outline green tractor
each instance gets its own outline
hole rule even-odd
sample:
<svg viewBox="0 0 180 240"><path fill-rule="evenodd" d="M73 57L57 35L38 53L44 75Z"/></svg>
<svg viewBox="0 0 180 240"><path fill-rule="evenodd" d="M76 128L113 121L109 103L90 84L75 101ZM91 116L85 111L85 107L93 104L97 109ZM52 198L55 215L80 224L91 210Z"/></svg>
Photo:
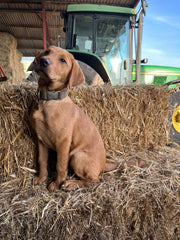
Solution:
<svg viewBox="0 0 180 240"><path fill-rule="evenodd" d="M128 6L124 7L119 7L103 5L87 4L77 4L69 5L66 11L61 12L61 15L64 20L64 32L66 33L65 48L74 55L75 59L78 60L83 71L88 84L92 84L95 82L109 82L113 85L120 84L124 85L131 84L146 84L167 85L171 88L175 88L176 90L171 99L172 114L171 115L171 130L170 135L173 140L180 144L180 93L179 89L180 79L180 68L144 65L140 65L143 63L147 63L147 59L141 60L141 49L143 25L143 18L146 13L147 0L141 0L141 6L139 14L136 13L135 6L139 1L134 1L133 9ZM126 1L130 3L132 7L132 1Z"/></svg>

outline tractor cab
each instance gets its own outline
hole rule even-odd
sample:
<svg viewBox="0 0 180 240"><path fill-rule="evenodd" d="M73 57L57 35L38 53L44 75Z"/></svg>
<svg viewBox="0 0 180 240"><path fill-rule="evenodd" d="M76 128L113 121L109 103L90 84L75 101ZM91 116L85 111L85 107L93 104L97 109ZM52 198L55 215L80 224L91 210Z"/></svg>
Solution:
<svg viewBox="0 0 180 240"><path fill-rule="evenodd" d="M132 81L132 19L134 19L136 14L135 10L130 8L118 7L101 5L82 4L78 5L69 5L66 12L63 13L64 21L64 30L66 33L66 37L65 48L74 55L76 59L88 65L98 73L104 82L110 82L114 85L119 84L130 84ZM83 71L86 77L86 71L83 67Z"/></svg>

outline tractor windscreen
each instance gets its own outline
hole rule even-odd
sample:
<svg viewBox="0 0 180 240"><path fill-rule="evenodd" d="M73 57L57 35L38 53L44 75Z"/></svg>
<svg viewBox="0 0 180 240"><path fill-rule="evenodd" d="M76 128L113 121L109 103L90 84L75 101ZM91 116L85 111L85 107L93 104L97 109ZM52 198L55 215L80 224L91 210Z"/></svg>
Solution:
<svg viewBox="0 0 180 240"><path fill-rule="evenodd" d="M82 16L81 14L74 15L73 32L73 49L97 54L101 58L103 63L107 70L113 84L127 84L129 77L129 17L112 15L108 14L87 14Z"/></svg>

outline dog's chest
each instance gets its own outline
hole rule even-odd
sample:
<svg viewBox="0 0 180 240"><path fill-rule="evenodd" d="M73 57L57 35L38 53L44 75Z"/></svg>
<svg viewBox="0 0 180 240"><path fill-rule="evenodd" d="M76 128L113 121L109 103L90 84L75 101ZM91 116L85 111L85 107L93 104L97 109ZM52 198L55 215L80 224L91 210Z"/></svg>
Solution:
<svg viewBox="0 0 180 240"><path fill-rule="evenodd" d="M34 113L33 117L35 121L35 129L39 140L45 145L49 148L54 149L55 149L55 143L58 132L54 123L54 119L53 121L54 115L52 115L52 108L50 112L50 110L48 107L44 108L43 108L40 106L38 110Z"/></svg>

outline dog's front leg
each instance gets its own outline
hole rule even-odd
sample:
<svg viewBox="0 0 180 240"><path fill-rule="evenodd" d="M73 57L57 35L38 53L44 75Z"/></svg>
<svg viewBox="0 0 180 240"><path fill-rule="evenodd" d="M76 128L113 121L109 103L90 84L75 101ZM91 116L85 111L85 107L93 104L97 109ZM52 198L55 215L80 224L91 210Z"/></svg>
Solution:
<svg viewBox="0 0 180 240"><path fill-rule="evenodd" d="M39 155L38 159L39 167L39 175L34 178L34 183L35 185L43 183L47 178L48 176L48 172L47 168L48 162L48 148L46 146L45 147L41 141L38 141Z"/></svg>
<svg viewBox="0 0 180 240"><path fill-rule="evenodd" d="M69 141L64 141L62 145L62 142L57 148L57 166L56 164L57 175L55 181L50 184L48 188L50 192L51 191L60 189L60 187L66 179L68 170L69 155L69 151L70 147Z"/></svg>

